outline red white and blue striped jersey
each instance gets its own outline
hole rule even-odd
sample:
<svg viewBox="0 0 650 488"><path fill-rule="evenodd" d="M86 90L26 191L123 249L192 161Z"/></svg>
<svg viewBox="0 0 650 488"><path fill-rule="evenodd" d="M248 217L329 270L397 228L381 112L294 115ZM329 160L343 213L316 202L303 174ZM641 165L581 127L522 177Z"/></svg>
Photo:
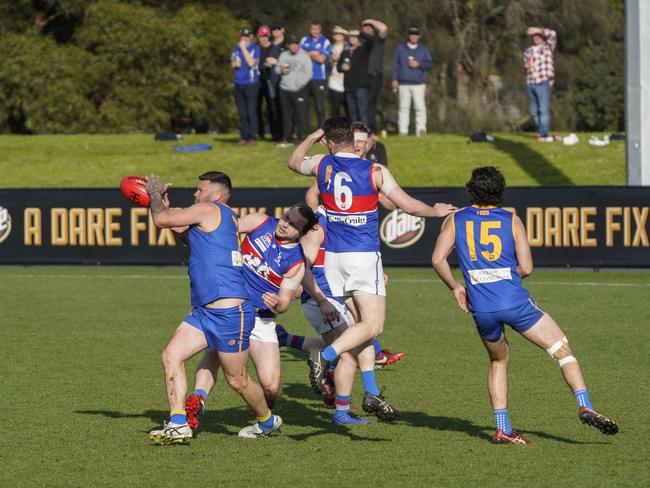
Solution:
<svg viewBox="0 0 650 488"><path fill-rule="evenodd" d="M336 156L326 155L319 163L317 176L320 195L327 214L328 243L326 252L378 252L380 247L378 232L378 190L375 186L372 178L373 162L348 153L340 153Z"/></svg>
<svg viewBox="0 0 650 488"><path fill-rule="evenodd" d="M325 275L324 268L324 264L325 252L327 244L327 218L324 212L320 210L316 212L319 221L318 225L323 230L324 238L320 246L317 257L311 269L313 275L317 285L325 296L336 300L343 303L342 298L337 297L333 297L330 287ZM301 296L301 303L304 303L312 298L305 290Z"/></svg>
<svg viewBox="0 0 650 488"><path fill-rule="evenodd" d="M451 216L454 233L456 252L467 290L470 310L477 312L494 312L513 308L528 300L530 294L522 285L522 280L516 269L517 263L515 244L514 215L509 211L495 207L483 207L471 206L458 211Z"/></svg>
<svg viewBox="0 0 650 488"><path fill-rule="evenodd" d="M267 292L278 294L284 275L294 268L304 262L304 254L301 247L298 243L288 244L281 244L275 237L275 231L279 220L268 216L265 221L252 231L248 233L242 243L243 275L251 302L260 309L268 309L262 299L262 295Z"/></svg>
<svg viewBox="0 0 650 488"><path fill-rule="evenodd" d="M220 213L220 221L215 229L204 229L197 225L191 225L188 231L189 252L188 273L190 279L191 303L192 307L199 307L221 298L249 298L242 274L242 260L239 247L238 230L238 221L235 213L229 206L216 202L211 202L215 207L214 211Z"/></svg>

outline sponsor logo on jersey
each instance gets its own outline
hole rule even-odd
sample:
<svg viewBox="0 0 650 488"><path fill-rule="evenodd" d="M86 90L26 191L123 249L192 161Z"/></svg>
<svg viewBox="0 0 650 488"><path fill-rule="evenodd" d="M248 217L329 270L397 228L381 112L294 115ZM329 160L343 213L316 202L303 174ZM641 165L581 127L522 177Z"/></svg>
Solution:
<svg viewBox="0 0 650 488"><path fill-rule="evenodd" d="M266 251L270 246L272 241L272 236L268 233L264 234L264 235L257 237L254 241L260 250L262 252Z"/></svg>
<svg viewBox="0 0 650 488"><path fill-rule="evenodd" d="M241 253L238 251L233 251L231 252L232 260L232 265L235 266L242 266L243 262Z"/></svg>
<svg viewBox="0 0 650 488"><path fill-rule="evenodd" d="M413 216L406 213L399 209L396 209L386 216L383 220L380 227L380 238L386 245L392 248L403 248L411 246L420 239L424 232L425 228L425 219L420 217Z"/></svg>
<svg viewBox="0 0 650 488"><path fill-rule="evenodd" d="M467 270L470 277L470 281L472 285L495 282L505 280L512 280L511 271L509 267L504 268L494 268Z"/></svg>
<svg viewBox="0 0 650 488"><path fill-rule="evenodd" d="M244 263L257 274L263 278L268 279L271 273L271 270L268 264L256 256L249 254L244 254L243 259Z"/></svg>
<svg viewBox="0 0 650 488"><path fill-rule="evenodd" d="M328 217L329 222L335 222L344 223L351 226L358 227L367 224L367 216L363 215L358 215L354 216L348 215L334 215L330 214Z"/></svg>
<svg viewBox="0 0 650 488"><path fill-rule="evenodd" d="M12 220L7 208L0 206L0 243L2 243L9 235L11 231L12 225Z"/></svg>

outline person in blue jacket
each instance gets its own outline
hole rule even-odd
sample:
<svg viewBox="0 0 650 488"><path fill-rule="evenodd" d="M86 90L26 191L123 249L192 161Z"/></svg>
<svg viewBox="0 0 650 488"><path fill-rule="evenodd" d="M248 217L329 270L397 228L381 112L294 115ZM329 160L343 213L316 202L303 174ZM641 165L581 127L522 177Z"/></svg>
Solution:
<svg viewBox="0 0 650 488"><path fill-rule="evenodd" d="M239 114L240 130L240 138L236 145L255 145L258 132L259 123L257 110L260 82L259 62L261 54L261 49L259 45L253 42L252 30L243 27L240 31L240 42L234 47L231 57L231 66L234 70L235 100Z"/></svg>
<svg viewBox="0 0 650 488"><path fill-rule="evenodd" d="M426 133L427 121L427 113L425 103L425 93L426 83L425 72L432 69L432 56L428 48L420 42L420 29L412 26L408 31L408 36L406 41L398 45L393 58L392 67L392 90L399 93L398 130L400 135L408 135L411 101L413 101L415 113L415 125L416 135L419 136Z"/></svg>

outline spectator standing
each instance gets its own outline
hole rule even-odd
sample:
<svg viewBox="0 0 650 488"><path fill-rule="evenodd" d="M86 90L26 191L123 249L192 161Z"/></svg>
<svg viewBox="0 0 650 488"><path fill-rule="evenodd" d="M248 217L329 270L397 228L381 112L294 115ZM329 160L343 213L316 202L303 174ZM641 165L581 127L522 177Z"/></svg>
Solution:
<svg viewBox="0 0 650 488"><path fill-rule="evenodd" d="M368 102L368 124L369 130L373 133L377 133L376 118L376 110L379 94L383 85L383 59L384 45L388 32L388 27L381 21L374 19L366 19L362 21L362 30L367 34L373 36L374 41L372 49L370 53L368 68L369 81Z"/></svg>
<svg viewBox="0 0 650 488"><path fill-rule="evenodd" d="M271 122L271 133L274 141L279 141L283 136L281 103L280 102L280 87L279 87L281 76L274 68L277 65L280 54L288 49L285 38L285 30L283 25L275 21L271 26L272 44L265 62L270 68L269 95L271 100L272 112L270 116Z"/></svg>
<svg viewBox="0 0 650 488"><path fill-rule="evenodd" d="M266 63L272 46L271 37L271 30L269 26L265 25L261 25L257 31L257 36L260 49L259 72L260 70L260 87L258 99L258 133L260 141L264 139L265 131L265 124L263 114L263 106L265 101L267 108L267 116L269 124L269 132L271 132L273 126L272 113L273 109L269 90L270 76L273 69Z"/></svg>
<svg viewBox="0 0 650 488"><path fill-rule="evenodd" d="M258 65L261 53L260 48L252 39L252 30L243 27L240 31L240 42L234 47L231 57L231 66L235 71L235 100L239 114L240 130L240 139L236 145L255 145L258 128L257 106L260 82Z"/></svg>
<svg viewBox="0 0 650 488"><path fill-rule="evenodd" d="M526 34L531 36L533 44L524 51L523 62L526 75L526 86L530 109L534 121L538 128L538 140L551 143L554 139L548 133L550 125L550 111L549 107L552 87L555 78L554 73L554 55L557 42L556 32L552 29L537 27L529 27Z"/></svg>
<svg viewBox="0 0 650 488"><path fill-rule="evenodd" d="M374 40L372 36L355 29L349 31L349 47L343 51L338 63L338 69L344 73L344 81L346 100L349 116L352 121L360 121L367 125L368 123L368 88L369 84L368 67L370 53L374 44Z"/></svg>
<svg viewBox="0 0 650 488"><path fill-rule="evenodd" d="M280 86L280 98L282 107L283 125L283 137L278 146L285 147L291 144L294 127L298 138L303 139L309 132L309 112L308 89L312 74L312 62L309 56L302 50L296 37L290 36L287 43L288 50L281 53L274 70L281 75Z"/></svg>
<svg viewBox="0 0 650 488"><path fill-rule="evenodd" d="M331 45L329 58L332 68L328 80L330 108L331 116L335 117L340 115L340 108L342 104L345 105L344 73L339 70L337 65L343 50L348 47L345 38L348 34L348 31L337 25L332 29L332 36L333 42Z"/></svg>
<svg viewBox="0 0 650 488"><path fill-rule="evenodd" d="M420 42L420 30L416 27L411 27L408 31L407 41L399 44L393 57L391 78L393 91L399 91L398 131L400 135L407 135L409 130L410 109L412 100L415 112L416 135L419 136L426 133L427 121L427 115L425 103L425 91L426 85L425 72L432 69L432 57L428 48Z"/></svg>
<svg viewBox="0 0 650 488"><path fill-rule="evenodd" d="M312 20L309 27L310 34L302 38L300 44L300 48L305 51L312 61L312 79L309 85L309 96L314 98L316 111L317 115L318 127L322 126L325 118L324 105L325 90L326 70L326 64L329 56L330 42L322 33L322 29L320 21L316 20Z"/></svg>

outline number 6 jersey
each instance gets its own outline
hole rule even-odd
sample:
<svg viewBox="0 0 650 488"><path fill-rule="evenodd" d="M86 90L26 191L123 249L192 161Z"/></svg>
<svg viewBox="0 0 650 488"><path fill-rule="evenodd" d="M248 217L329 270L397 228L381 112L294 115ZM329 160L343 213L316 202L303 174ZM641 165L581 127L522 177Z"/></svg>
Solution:
<svg viewBox="0 0 650 488"><path fill-rule="evenodd" d="M509 211L495 207L487 207L469 206L451 215L457 256L464 278L468 294L470 310L477 312L494 312L513 308L529 298L529 293L521 284L522 280L516 269L517 263L515 244L514 215Z"/></svg>
<svg viewBox="0 0 650 488"><path fill-rule="evenodd" d="M339 253L346 252L375 252L379 250L378 225L378 191L372 179L373 162L359 157L353 154L341 152L334 156L329 155L322 158L319 164L317 175L319 192L327 214L328 242L327 252Z"/></svg>

